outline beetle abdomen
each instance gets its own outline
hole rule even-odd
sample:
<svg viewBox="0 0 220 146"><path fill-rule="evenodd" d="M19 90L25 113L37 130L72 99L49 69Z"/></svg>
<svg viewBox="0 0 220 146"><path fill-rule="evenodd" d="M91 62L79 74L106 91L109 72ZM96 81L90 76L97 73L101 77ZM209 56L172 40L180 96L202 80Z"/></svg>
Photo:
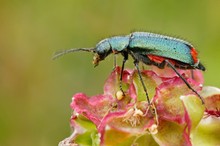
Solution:
<svg viewBox="0 0 220 146"><path fill-rule="evenodd" d="M194 48L193 52L196 55L192 56L192 53L191 48L193 48L193 46L187 42L179 39L177 39L170 37L157 34L140 32L134 32L136 33L132 33L131 36L129 46L130 50L139 52L144 55L149 55L147 54L159 56L170 59L176 60L190 65L194 65L197 58L197 51L196 53Z"/></svg>

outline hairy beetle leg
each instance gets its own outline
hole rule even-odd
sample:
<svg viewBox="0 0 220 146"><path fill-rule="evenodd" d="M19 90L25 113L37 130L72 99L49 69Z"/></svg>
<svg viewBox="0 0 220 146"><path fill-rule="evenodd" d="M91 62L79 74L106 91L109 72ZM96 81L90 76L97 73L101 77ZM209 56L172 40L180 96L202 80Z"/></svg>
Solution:
<svg viewBox="0 0 220 146"><path fill-rule="evenodd" d="M175 72L182 80L187 86L190 90L194 92L200 99L202 103L203 104L204 104L204 100L202 96L195 90L191 87L191 86L186 80L176 69L173 65L172 63L171 63L167 60L164 61L175 71Z"/></svg>
<svg viewBox="0 0 220 146"><path fill-rule="evenodd" d="M113 67L112 71L114 71L116 69L117 63L116 54L114 54L113 61Z"/></svg>
<svg viewBox="0 0 220 146"><path fill-rule="evenodd" d="M128 59L128 54L126 53L123 54L124 58L122 64L120 76L120 80L119 87L123 94L124 97L125 95L125 94L122 88L122 81L124 68L125 64Z"/></svg>
<svg viewBox="0 0 220 146"><path fill-rule="evenodd" d="M135 59L134 64L138 72L139 77L142 85L145 92L148 104L149 105L151 105L149 97L146 86L145 85L143 81L143 80L139 67L138 63L139 63L137 59L136 61Z"/></svg>

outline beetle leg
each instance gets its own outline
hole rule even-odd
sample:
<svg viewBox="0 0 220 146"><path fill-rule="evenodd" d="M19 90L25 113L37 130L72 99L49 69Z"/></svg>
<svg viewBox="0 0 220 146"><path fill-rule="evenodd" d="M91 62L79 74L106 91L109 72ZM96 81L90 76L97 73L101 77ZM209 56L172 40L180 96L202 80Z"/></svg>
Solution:
<svg viewBox="0 0 220 146"><path fill-rule="evenodd" d="M124 68L125 64L128 59L128 53L125 52L122 54L124 57L122 64L120 76L120 80L119 87L120 89L123 93L124 95L124 92L122 88L122 80Z"/></svg>
<svg viewBox="0 0 220 146"><path fill-rule="evenodd" d="M144 64L145 63L141 62L141 70L145 70Z"/></svg>
<svg viewBox="0 0 220 146"><path fill-rule="evenodd" d="M176 69L173 65L172 63L171 63L167 60L164 61L175 71L175 72L182 80L187 86L190 90L191 90L197 95L199 95L197 96L201 99L202 103L203 104L204 104L204 100L202 96L196 91L191 87L191 86L186 80Z"/></svg>
<svg viewBox="0 0 220 146"><path fill-rule="evenodd" d="M144 90L144 91L146 95L148 104L151 105L149 97L146 86L145 85L143 81L143 80L139 67L138 63L140 62L137 60L136 61L135 59L134 64L138 72L139 77Z"/></svg>
<svg viewBox="0 0 220 146"><path fill-rule="evenodd" d="M156 65L158 68L163 69L165 67L166 63L164 60L162 63Z"/></svg>
<svg viewBox="0 0 220 146"><path fill-rule="evenodd" d="M113 67L112 71L114 71L117 65L116 54L114 54L113 61Z"/></svg>

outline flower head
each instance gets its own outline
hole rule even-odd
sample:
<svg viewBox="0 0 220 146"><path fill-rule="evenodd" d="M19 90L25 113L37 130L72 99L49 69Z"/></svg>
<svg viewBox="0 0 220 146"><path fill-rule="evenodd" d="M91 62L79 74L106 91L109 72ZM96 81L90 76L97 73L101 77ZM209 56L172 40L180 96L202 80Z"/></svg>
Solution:
<svg viewBox="0 0 220 146"><path fill-rule="evenodd" d="M82 93L78 93L73 96L71 104L71 108L74 110L71 120L71 125L73 128L73 134L67 139L61 142L60 145L78 145L107 145L111 146L118 145L182 145L190 146L194 143L198 142L199 138L195 137L197 127L204 115L204 111L210 115L217 115L219 118L219 102L220 92L218 93L218 97L213 97L206 98L207 105L203 105L201 101L187 86L184 82L169 69L165 69L166 75L159 70L153 69L155 71L143 70L141 74L151 101L150 105L147 103L146 94L139 79L139 76L136 70L123 70L122 83L123 93L119 87L120 81L119 81L121 69L120 67L116 67L114 71L111 73L104 86L104 93L96 96L89 97ZM203 79L200 71L196 71L193 75L193 79L190 71L181 71L181 73L194 90L198 92L202 90ZM217 101L216 110L212 108L213 104L213 101ZM203 89L204 94L210 91L204 91ZM213 109L215 114L211 114Z"/></svg>

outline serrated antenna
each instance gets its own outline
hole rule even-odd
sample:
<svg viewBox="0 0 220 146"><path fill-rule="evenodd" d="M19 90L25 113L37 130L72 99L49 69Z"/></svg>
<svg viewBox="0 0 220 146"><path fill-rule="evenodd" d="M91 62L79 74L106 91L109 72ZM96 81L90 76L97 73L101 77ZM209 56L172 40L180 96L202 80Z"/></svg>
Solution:
<svg viewBox="0 0 220 146"><path fill-rule="evenodd" d="M66 54L67 54L79 51L92 52L94 52L94 48L81 48L77 49L73 48L73 49L64 50L56 52L54 54L52 58L52 60L54 60Z"/></svg>

